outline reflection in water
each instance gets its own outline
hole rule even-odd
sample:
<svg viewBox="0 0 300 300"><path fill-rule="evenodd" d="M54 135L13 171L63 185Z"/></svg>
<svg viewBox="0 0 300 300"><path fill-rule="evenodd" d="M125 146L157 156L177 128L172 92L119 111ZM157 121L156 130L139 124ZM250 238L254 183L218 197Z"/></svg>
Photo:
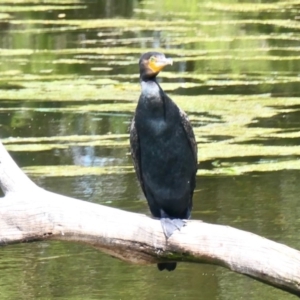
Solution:
<svg viewBox="0 0 300 300"><path fill-rule="evenodd" d="M200 175L208 173L212 176L198 176L192 218L227 225L250 231L297 248L300 214L298 199L300 117L299 112L299 31L297 3L288 1L259 1L252 3L233 1L139 1L135 0L53 1L24 1L21 5L12 0L6 0L1 4L0 23L0 136L18 164L24 167L34 167L43 175L32 175L36 183L52 191L101 204L150 215L146 202L138 186L132 169L120 173L110 172L110 168L117 166L121 169L133 165L129 156L128 128L139 94L137 62L139 55L149 49L160 48L175 61L170 71L161 75L161 85L190 116L199 144ZM59 242L41 242L0 248L1 299L224 299L294 299L290 295L219 267L180 263L175 273L158 273L154 266L142 267L121 262L86 246ZM67 166L94 168L107 167L108 171L100 175L62 176ZM267 173L263 165L278 166L278 171ZM56 176L47 174L47 166L56 168ZM286 170L288 166L275 163L289 161L295 170ZM244 166L251 166L251 174L241 175Z"/></svg>
<svg viewBox="0 0 300 300"><path fill-rule="evenodd" d="M271 128L277 128L282 130L283 131L289 131L294 129L295 131L299 130L300 126L300 111L299 109L295 109L294 106L290 106L292 107L285 107L285 109L289 109L291 111L286 111L283 113L279 113L276 115L270 118L260 118L256 120L255 119L253 124L249 125L249 127ZM285 144L287 143L282 143Z"/></svg>
<svg viewBox="0 0 300 300"><path fill-rule="evenodd" d="M188 270L195 269L193 265L188 268L182 267L175 282L172 277L158 275L156 269L149 267L142 268L112 259L108 260L104 255L95 250L78 245L55 243L50 243L34 243L23 247L19 245L11 246L11 253L3 252L5 258L14 253L14 262L10 263L9 271L2 287L8 287L15 282L19 282L19 287L15 293L6 294L12 298L31 299L43 298L82 299L153 299L153 291L157 292L155 299L185 298L196 297L200 289L203 299L214 299L216 291L211 284L215 279L213 268L203 266L201 276L194 278ZM163 294L157 290L158 281L163 279L165 292ZM198 286L197 290L190 289L191 285ZM174 282L180 288L174 291Z"/></svg>

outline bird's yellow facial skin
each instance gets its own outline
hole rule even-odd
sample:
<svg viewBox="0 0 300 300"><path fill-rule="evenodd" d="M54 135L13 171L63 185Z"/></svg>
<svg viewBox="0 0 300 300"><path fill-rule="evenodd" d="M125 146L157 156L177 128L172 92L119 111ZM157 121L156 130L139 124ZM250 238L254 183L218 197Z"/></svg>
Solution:
<svg viewBox="0 0 300 300"><path fill-rule="evenodd" d="M172 64L172 61L169 59L163 59L163 60L158 58L154 56L152 56L148 61L148 68L154 73L158 73L167 65Z"/></svg>
<svg viewBox="0 0 300 300"><path fill-rule="evenodd" d="M156 62L157 60L157 58L153 56L149 59L148 63L148 67L152 70L150 71L153 71L153 73L157 73L160 72L163 67L164 66L157 66Z"/></svg>

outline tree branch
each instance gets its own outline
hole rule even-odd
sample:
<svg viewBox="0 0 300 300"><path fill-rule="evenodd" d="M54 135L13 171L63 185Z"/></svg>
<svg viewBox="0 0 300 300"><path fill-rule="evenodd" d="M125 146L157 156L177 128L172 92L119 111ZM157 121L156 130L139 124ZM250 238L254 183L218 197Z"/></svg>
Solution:
<svg viewBox="0 0 300 300"><path fill-rule="evenodd" d="M46 191L34 184L18 167L0 142L0 185L5 195L0 202L0 245L47 239L62 240L85 243L101 250L113 256L132 263L145 264L151 264L163 261L170 261L204 263L222 266L239 273L250 276L256 279L294 294L300 296L300 252L284 245L269 240L254 234L226 226L209 224L199 221L187 221L186 226L176 232L166 241L159 221L140 214L132 213L113 208L86 202Z"/></svg>

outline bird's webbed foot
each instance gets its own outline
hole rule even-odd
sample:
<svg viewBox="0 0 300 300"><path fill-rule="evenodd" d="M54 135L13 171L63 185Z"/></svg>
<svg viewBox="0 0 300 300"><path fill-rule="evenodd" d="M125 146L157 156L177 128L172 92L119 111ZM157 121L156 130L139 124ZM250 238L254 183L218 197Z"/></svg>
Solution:
<svg viewBox="0 0 300 300"><path fill-rule="evenodd" d="M173 231L180 230L186 224L185 220L179 219L172 219L166 218L162 218L160 219L163 230L165 235L167 239L175 232Z"/></svg>

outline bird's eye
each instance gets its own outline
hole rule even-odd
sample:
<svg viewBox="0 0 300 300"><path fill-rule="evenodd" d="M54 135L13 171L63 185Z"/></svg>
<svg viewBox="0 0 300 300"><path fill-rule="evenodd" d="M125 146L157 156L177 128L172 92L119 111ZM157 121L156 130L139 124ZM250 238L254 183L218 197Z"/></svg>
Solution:
<svg viewBox="0 0 300 300"><path fill-rule="evenodd" d="M153 56L150 57L150 62L154 62L155 61L155 57Z"/></svg>

